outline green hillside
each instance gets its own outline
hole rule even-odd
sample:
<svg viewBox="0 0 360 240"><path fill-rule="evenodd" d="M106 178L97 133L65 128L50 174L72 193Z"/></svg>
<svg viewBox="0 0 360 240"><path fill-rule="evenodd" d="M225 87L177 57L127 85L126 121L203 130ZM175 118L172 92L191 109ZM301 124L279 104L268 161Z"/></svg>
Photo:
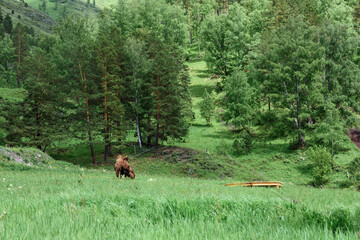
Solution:
<svg viewBox="0 0 360 240"><path fill-rule="evenodd" d="M92 0L89 6L85 0L70 0L50 1L46 0L45 7L42 0L1 0L0 5L5 15L9 13L15 25L19 22L28 27L33 27L37 31L44 31L50 33L59 20L68 15L77 14L89 17L90 18L95 18L100 10L106 7L110 7L118 2L114 0L97 0L94 7Z"/></svg>
<svg viewBox="0 0 360 240"><path fill-rule="evenodd" d="M36 31L44 31L49 33L52 32L52 28L57 24L55 20L47 14L40 11L36 8L32 8L31 6L27 6L24 2L17 0L0 0L0 6L2 10L4 15L9 14L11 17L14 26L19 22L28 27L32 27Z"/></svg>
<svg viewBox="0 0 360 240"><path fill-rule="evenodd" d="M91 4L88 5L87 2L80 0L76 0L72 1L72 0L49 1L47 0L45 5L42 4L45 3L41 0L26 0L25 2L29 4L33 8L40 10L46 13L57 21L61 19L65 16L73 14L78 14L92 18L96 16L99 11L103 6L96 4L95 7Z"/></svg>

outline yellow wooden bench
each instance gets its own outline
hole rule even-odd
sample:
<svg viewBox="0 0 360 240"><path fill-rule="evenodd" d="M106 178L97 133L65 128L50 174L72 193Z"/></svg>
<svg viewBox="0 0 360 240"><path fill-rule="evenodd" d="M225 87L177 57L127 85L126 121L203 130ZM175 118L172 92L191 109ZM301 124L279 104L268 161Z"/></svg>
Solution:
<svg viewBox="0 0 360 240"><path fill-rule="evenodd" d="M224 185L227 186L233 187L237 186L252 187L274 187L278 188L282 187L282 182L245 182L243 183L229 183Z"/></svg>

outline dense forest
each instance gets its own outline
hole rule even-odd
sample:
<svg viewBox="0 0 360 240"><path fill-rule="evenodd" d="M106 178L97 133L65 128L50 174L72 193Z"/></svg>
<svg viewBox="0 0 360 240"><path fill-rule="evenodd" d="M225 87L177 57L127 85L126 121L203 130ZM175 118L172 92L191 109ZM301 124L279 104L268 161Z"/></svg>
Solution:
<svg viewBox="0 0 360 240"><path fill-rule="evenodd" d="M294 149L315 145L321 146L333 156L341 150L349 129L358 125L360 88L359 47L360 1L326 0L309 1L269 0L183 0L156 1L152 0L121 0L113 8L101 10L96 20L77 15L65 16L53 30L52 34L41 33L35 34L33 30L18 23L14 27L9 14L0 14L0 88L24 88L24 96L20 101L10 102L0 98L0 144L10 146L33 146L45 151L56 146L59 140L78 139L87 142L92 153L93 163L97 163L93 147L94 142L103 144L105 163L111 151L121 151L129 135L136 137L140 149L156 146L170 140L184 141L194 118L189 84L190 80L187 62L191 53L196 45L198 58L204 58L213 77L221 78L213 92L205 91L201 106L201 115L210 126L212 120L220 121L239 134L233 145L234 149L249 151L252 138L274 139L279 138L292 138L289 148Z"/></svg>

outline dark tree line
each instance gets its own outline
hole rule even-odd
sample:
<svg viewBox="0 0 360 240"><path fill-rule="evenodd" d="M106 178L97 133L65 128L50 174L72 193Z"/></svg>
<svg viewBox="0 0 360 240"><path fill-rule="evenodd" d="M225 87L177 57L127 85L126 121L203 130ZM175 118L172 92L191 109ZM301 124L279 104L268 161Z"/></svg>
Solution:
<svg viewBox="0 0 360 240"><path fill-rule="evenodd" d="M7 44L7 53L12 54L8 58L11 66L17 66L8 70L13 76L11 81L27 90L27 94L23 102L1 107L2 112L6 113L7 135L4 140L9 145L24 145L33 146L45 151L59 140L63 140L76 138L88 141L94 164L97 163L94 150L94 143L104 143L105 154L104 162L112 151L121 151L129 134L135 133L140 148L155 146L170 139L181 139L186 135L189 125L187 120L191 115L191 100L188 88L189 80L184 60L184 52L186 33L182 12L176 7L157 1L138 1L138 7L133 7L134 2L121 2L115 10L104 10L99 16L96 29L86 18L74 16L62 20L54 31L54 35L37 35L33 45L22 25L17 25L10 37L6 35L1 41Z"/></svg>

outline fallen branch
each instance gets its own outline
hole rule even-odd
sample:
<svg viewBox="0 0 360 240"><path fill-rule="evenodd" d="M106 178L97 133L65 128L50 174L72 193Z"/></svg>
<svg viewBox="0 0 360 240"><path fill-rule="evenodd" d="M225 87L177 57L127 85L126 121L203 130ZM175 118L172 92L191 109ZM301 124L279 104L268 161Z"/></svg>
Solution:
<svg viewBox="0 0 360 240"><path fill-rule="evenodd" d="M135 158L145 153L155 149L155 146L151 148L136 155L131 157L131 158Z"/></svg>

